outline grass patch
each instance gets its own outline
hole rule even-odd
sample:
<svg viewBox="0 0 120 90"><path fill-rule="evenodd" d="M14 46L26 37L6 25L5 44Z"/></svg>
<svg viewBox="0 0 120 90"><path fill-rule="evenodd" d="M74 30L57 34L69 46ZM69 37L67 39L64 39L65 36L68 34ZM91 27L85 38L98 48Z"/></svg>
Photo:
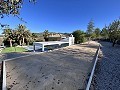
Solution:
<svg viewBox="0 0 120 90"><path fill-rule="evenodd" d="M16 52L23 52L27 51L25 48L21 47L7 47L1 51L3 52L1 53L5 53Z"/></svg>

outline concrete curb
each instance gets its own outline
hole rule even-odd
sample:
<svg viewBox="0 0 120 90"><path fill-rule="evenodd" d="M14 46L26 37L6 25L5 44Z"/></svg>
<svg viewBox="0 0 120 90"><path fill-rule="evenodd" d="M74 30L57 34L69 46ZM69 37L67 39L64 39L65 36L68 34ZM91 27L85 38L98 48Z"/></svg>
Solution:
<svg viewBox="0 0 120 90"><path fill-rule="evenodd" d="M2 61L3 66L2 69L3 70L2 73L2 90L7 90L6 87L6 70L5 61Z"/></svg>
<svg viewBox="0 0 120 90"><path fill-rule="evenodd" d="M90 87L94 73L98 59L98 57L100 49L100 44L96 52L97 54L95 58L95 61L92 69L91 74L89 78L89 80L87 84L86 90L90 90Z"/></svg>

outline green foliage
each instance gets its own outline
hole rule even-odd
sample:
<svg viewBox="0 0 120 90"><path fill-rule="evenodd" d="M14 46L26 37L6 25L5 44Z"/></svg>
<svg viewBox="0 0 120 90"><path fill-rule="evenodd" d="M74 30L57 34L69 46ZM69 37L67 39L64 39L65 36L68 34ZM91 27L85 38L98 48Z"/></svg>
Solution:
<svg viewBox="0 0 120 90"><path fill-rule="evenodd" d="M94 32L97 39L98 38L100 37L101 30L98 28L96 28Z"/></svg>
<svg viewBox="0 0 120 90"><path fill-rule="evenodd" d="M19 26L15 29L17 30L13 30L8 28L4 29L3 33L5 36L4 40L7 41L11 42L10 43L11 48L12 47L12 43L14 43L14 42L19 44L20 45L26 45L25 42L25 40L27 44L28 43L32 40L31 36L32 36L31 32L27 29L25 25L17 25Z"/></svg>
<svg viewBox="0 0 120 90"><path fill-rule="evenodd" d="M102 29L101 34L102 38L104 39L108 39L109 37L109 33L107 27L106 26Z"/></svg>
<svg viewBox="0 0 120 90"><path fill-rule="evenodd" d="M5 40L8 41L9 41L9 44L11 48L12 46L12 42L16 41L15 40L15 30L9 29L11 28L7 28L3 30L3 34L5 35Z"/></svg>
<svg viewBox="0 0 120 90"><path fill-rule="evenodd" d="M106 26L102 29L101 34L102 38L107 40L108 39L113 42L113 47L116 43L116 42L120 40L120 19L116 19L118 20L114 20L107 28Z"/></svg>
<svg viewBox="0 0 120 90"><path fill-rule="evenodd" d="M16 16L20 14L20 9L21 9L23 4L23 0L0 0L0 15L2 19L5 15L12 15ZM29 0L29 2L34 2L37 0Z"/></svg>
<svg viewBox="0 0 120 90"><path fill-rule="evenodd" d="M45 30L43 35L46 42L47 40L48 42L49 32L48 30Z"/></svg>
<svg viewBox="0 0 120 90"><path fill-rule="evenodd" d="M120 20L116 20L111 23L113 24L110 24L108 28L110 36L111 39L114 40L120 40Z"/></svg>
<svg viewBox="0 0 120 90"><path fill-rule="evenodd" d="M49 31L47 30L45 30L43 36L45 37L43 38L48 38L49 34Z"/></svg>
<svg viewBox="0 0 120 90"><path fill-rule="evenodd" d="M77 30L72 33L75 38L75 42L76 44L84 42L86 40L85 35L85 33L84 32L80 30Z"/></svg>
<svg viewBox="0 0 120 90"><path fill-rule="evenodd" d="M25 39L27 44L28 43L31 41L31 36L32 36L31 32L27 29L25 25L21 25L19 24L16 30L16 35L18 42L19 40L20 45L23 44L21 45L26 45L25 43ZM22 40L22 44L21 42Z"/></svg>
<svg viewBox="0 0 120 90"><path fill-rule="evenodd" d="M96 39L96 34L97 33L93 32L90 37L90 38L95 39Z"/></svg>
<svg viewBox="0 0 120 90"><path fill-rule="evenodd" d="M120 40L120 19L116 20L115 20L109 25L108 29L109 33L109 37L113 42L113 47L117 41Z"/></svg>
<svg viewBox="0 0 120 90"><path fill-rule="evenodd" d="M86 33L87 33L89 37L91 37L94 31L94 23L92 19L88 24Z"/></svg>
<svg viewBox="0 0 120 90"><path fill-rule="evenodd" d="M32 33L32 38L34 38L34 39L39 37L38 34L34 33Z"/></svg>
<svg viewBox="0 0 120 90"><path fill-rule="evenodd" d="M15 35L14 36L15 31L9 28L7 28L3 30L3 33L8 40L13 39Z"/></svg>

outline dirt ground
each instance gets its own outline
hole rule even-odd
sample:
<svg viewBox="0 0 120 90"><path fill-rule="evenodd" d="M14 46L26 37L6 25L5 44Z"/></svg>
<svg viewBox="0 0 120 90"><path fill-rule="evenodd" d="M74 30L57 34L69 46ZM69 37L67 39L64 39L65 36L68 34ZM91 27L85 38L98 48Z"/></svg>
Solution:
<svg viewBox="0 0 120 90"><path fill-rule="evenodd" d="M91 70L94 56L96 52L98 45L98 43L93 41L88 45L88 43L85 43L81 45L74 45L58 49L59 50L54 50L50 52L47 52L39 54L26 57L17 59L16 60L8 61L6 62L7 78L7 88L10 90L78 90L85 89L86 81Z"/></svg>

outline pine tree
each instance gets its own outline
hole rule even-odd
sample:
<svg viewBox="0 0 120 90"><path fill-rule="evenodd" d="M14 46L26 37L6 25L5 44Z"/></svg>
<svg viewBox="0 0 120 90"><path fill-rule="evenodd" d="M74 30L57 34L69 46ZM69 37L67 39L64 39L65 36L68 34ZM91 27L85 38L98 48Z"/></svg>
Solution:
<svg viewBox="0 0 120 90"><path fill-rule="evenodd" d="M92 19L88 24L86 33L89 41L90 41L93 36L94 28L94 23ZM89 42L88 43L89 45Z"/></svg>
<svg viewBox="0 0 120 90"><path fill-rule="evenodd" d="M87 32L85 33L87 33L89 37L91 37L94 31L94 23L92 19L88 24L87 28Z"/></svg>

